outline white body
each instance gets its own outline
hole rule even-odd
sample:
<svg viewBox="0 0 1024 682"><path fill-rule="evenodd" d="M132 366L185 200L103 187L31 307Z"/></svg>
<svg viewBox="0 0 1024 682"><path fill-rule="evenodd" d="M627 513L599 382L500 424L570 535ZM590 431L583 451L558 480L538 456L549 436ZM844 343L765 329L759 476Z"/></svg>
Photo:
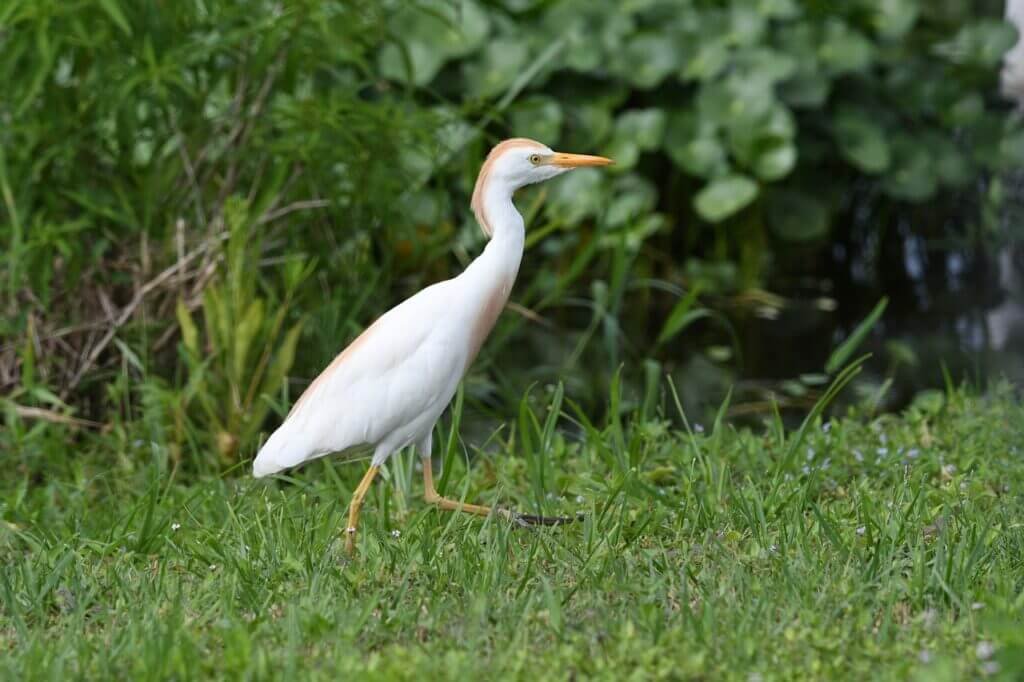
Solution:
<svg viewBox="0 0 1024 682"><path fill-rule="evenodd" d="M542 144L527 140L509 140L495 147L484 166L474 193L473 207L483 230L492 237L483 252L460 276L430 286L384 314L354 342L310 385L284 422L267 441L255 458L253 474L260 478L327 454L363 447L374 449L373 465L379 466L394 452L409 445L418 445L422 455L429 456L432 429L453 395L506 302L518 272L524 244L524 223L511 198L517 188L555 176L579 165L605 165L606 159L554 153Z"/></svg>
<svg viewBox="0 0 1024 682"><path fill-rule="evenodd" d="M434 424L451 400L475 353L472 336L473 326L487 305L496 272L500 272L502 303L506 300L520 265L524 233L520 217L519 227L495 236L482 253L459 277L431 285L383 315L365 332L366 338L329 375L327 371L262 448L254 462L254 476L265 476L326 454L364 445L375 447L373 464L380 465L391 453L411 444L427 445Z"/></svg>

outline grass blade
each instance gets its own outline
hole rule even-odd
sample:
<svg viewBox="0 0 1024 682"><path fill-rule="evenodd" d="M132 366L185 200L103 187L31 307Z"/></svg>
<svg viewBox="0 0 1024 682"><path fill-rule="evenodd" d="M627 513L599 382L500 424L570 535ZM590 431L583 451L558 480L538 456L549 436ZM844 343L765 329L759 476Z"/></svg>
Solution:
<svg viewBox="0 0 1024 682"><path fill-rule="evenodd" d="M857 349L885 311L888 303L888 297L883 297L872 311L832 353L827 362L825 368L826 373L832 374L845 364L849 358Z"/></svg>

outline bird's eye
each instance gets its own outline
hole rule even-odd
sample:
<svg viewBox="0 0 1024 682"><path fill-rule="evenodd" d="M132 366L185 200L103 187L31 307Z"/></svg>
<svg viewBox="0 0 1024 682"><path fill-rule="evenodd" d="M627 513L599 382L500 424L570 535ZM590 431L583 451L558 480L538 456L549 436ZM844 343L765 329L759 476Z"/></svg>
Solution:
<svg viewBox="0 0 1024 682"><path fill-rule="evenodd" d="M541 160L541 156L538 154L532 154L529 158L530 162L535 165L539 164Z"/></svg>

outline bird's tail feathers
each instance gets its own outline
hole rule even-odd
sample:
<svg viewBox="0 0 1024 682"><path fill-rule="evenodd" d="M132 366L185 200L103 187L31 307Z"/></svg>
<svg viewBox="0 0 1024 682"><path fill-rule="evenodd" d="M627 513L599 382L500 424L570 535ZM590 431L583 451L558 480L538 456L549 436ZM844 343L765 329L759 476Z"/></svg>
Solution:
<svg viewBox="0 0 1024 682"><path fill-rule="evenodd" d="M287 420L270 437L259 451L253 463L253 476L259 478L273 474L301 463L310 457L309 448L299 434L292 433Z"/></svg>
<svg viewBox="0 0 1024 682"><path fill-rule="evenodd" d="M257 478L268 476L331 453L348 460L372 453L374 447L364 444L345 447L337 450L318 448L311 446L306 429L296 428L294 420L286 420L270 437L260 450L253 462L253 475Z"/></svg>

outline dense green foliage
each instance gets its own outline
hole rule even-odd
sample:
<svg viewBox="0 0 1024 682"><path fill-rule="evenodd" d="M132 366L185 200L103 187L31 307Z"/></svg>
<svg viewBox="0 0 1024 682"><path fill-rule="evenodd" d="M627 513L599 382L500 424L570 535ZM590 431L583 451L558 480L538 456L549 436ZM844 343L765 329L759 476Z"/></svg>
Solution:
<svg viewBox="0 0 1024 682"><path fill-rule="evenodd" d="M600 410L611 373L625 360L629 386L684 368L695 395L715 395L729 381L728 368L744 359L733 326L786 302L761 290L780 274L796 278L864 215L878 217L866 229L881 234L896 214L933 237L977 239L993 226L1001 197L995 173L1024 158L1024 132L996 101L996 64L1015 33L998 19L998 3L862 0L834 4L812 0L450 1L135 3L117 1L9 0L0 7L0 239L3 243L0 384L15 401L120 424L142 421L175 451L190 443L248 456L267 408L279 412L340 347L379 312L423 285L454 274L483 243L466 206L478 164L492 141L508 135L532 136L569 151L604 153L619 161L612 173L583 170L522 196L531 227L526 259L513 302L469 382L470 403L508 414L531 382L563 376L570 396ZM225 206L234 200L248 241L244 284L231 274ZM913 201L934 212L963 201L976 208L961 221L917 223ZM275 370L295 379L262 383L274 343L286 344ZM230 342L215 326L244 337Z"/></svg>
<svg viewBox="0 0 1024 682"><path fill-rule="evenodd" d="M856 415L790 435L775 421L763 433L735 429L723 422L676 430L663 421L638 415L597 425L582 420L573 437L552 429L546 408L559 412L558 394L540 395L541 409L524 415L521 428L466 467L457 444L442 436L449 493L473 501L498 501L548 513L586 512L585 521L562 528L530 530L425 507L414 460L397 457L366 500L358 559L346 558L339 535L348 498L362 471L321 460L289 484L213 476L197 482L176 477L153 443L135 443L131 455L111 463L108 437L88 437L69 458L63 426L18 434L17 445L38 441L39 457L0 472L0 677L7 679L342 679L535 679L921 680L1020 679L1024 674L1024 526L1023 407L1004 392L983 400L954 392L932 394L898 417Z"/></svg>

